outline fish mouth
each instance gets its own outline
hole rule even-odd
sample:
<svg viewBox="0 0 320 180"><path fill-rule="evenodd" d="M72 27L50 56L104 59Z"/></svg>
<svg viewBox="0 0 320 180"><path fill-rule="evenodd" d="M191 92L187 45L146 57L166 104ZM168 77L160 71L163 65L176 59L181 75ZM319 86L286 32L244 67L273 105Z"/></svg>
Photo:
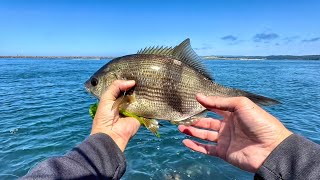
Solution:
<svg viewBox="0 0 320 180"><path fill-rule="evenodd" d="M89 83L91 82L87 81L84 83L84 87L87 92L91 94L92 94L90 88L89 87Z"/></svg>
<svg viewBox="0 0 320 180"><path fill-rule="evenodd" d="M85 91L86 90L88 94L92 94L92 93L89 87L90 87L89 84L89 82L87 81L83 84L84 86Z"/></svg>
<svg viewBox="0 0 320 180"><path fill-rule="evenodd" d="M86 87L85 88L86 92L91 93L90 89Z"/></svg>
<svg viewBox="0 0 320 180"><path fill-rule="evenodd" d="M85 87L86 92L87 94L92 96L98 99L100 98L97 96L93 93L92 93L88 87Z"/></svg>
<svg viewBox="0 0 320 180"><path fill-rule="evenodd" d="M90 87L91 83L90 81L86 81L84 84L84 87L85 89L88 94L93 96L98 99L100 99L97 95L92 92L89 87Z"/></svg>

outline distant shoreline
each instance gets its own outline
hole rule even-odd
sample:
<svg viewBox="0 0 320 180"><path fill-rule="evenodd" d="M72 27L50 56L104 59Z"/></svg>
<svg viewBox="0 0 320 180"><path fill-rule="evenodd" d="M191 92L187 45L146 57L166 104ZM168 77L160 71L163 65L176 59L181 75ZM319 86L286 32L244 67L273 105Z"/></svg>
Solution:
<svg viewBox="0 0 320 180"><path fill-rule="evenodd" d="M14 59L93 59L97 60L106 59L112 59L115 57L109 56L0 56L0 60L1 58Z"/></svg>
<svg viewBox="0 0 320 180"><path fill-rule="evenodd" d="M203 59L212 60L250 60L320 60L320 55L305 55L301 56L287 55L272 55L268 56L202 56Z"/></svg>
<svg viewBox="0 0 320 180"><path fill-rule="evenodd" d="M201 56L203 59L208 60L320 60L320 55L305 55L301 56L285 55L272 55L270 56ZM0 56L0 60L1 58L12 59L86 59L95 60L108 59L112 59L116 57L110 56Z"/></svg>

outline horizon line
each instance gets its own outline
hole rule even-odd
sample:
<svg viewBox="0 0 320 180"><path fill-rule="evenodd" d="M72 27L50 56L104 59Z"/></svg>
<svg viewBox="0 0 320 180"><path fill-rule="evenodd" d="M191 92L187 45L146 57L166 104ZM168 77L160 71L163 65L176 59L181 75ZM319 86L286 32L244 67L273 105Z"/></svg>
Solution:
<svg viewBox="0 0 320 180"><path fill-rule="evenodd" d="M77 57L98 58L102 58L100 57L107 58L105 57L110 58L120 57L123 55L118 56L102 55L104 56L94 55L0 55L0 58L11 58L28 57L36 57L40 58L53 57L69 57L74 58L72 57ZM279 54L277 55L198 55L201 57L260 57L277 56L297 56L295 57L304 56L320 56L320 54L313 54L297 55L283 54Z"/></svg>

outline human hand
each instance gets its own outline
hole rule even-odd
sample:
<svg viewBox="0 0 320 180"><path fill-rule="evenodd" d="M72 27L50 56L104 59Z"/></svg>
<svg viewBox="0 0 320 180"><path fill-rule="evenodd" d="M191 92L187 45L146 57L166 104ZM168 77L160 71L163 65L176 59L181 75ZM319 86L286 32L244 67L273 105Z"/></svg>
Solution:
<svg viewBox="0 0 320 180"><path fill-rule="evenodd" d="M214 145L204 144L188 139L183 140L184 145L193 150L206 154L219 157L228 162L244 170L255 173L263 163L270 153L285 139L292 134L280 121L271 115L247 98L243 97L234 97L230 98L218 97L208 97L198 94L196 97L201 104L209 110L214 112L222 116L224 120L220 120L212 118L201 118L192 126L187 126L181 125L178 127L180 131L188 135L217 143Z"/></svg>
<svg viewBox="0 0 320 180"><path fill-rule="evenodd" d="M129 117L120 117L118 108L112 109L112 107L116 99L120 94L120 93L128 90L135 85L135 81L117 80L113 82L103 94L100 99L99 105L92 125L91 135L98 133L104 133L110 136L115 142L123 152L127 144L131 137L135 135L138 130L140 126L139 121L133 118Z"/></svg>

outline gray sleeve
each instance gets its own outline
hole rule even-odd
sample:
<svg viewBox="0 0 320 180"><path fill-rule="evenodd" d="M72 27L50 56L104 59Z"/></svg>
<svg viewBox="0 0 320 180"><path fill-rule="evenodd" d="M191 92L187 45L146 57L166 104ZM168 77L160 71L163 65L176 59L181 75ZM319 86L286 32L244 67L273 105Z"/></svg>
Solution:
<svg viewBox="0 0 320 180"><path fill-rule="evenodd" d="M126 164L124 155L112 139L108 136L101 133L99 134L92 135L82 142L80 145L64 156L52 158L42 162L34 168L28 174L20 179L83 179L81 178L90 179L120 179L124 173L126 168Z"/></svg>
<svg viewBox="0 0 320 180"><path fill-rule="evenodd" d="M263 164L259 169L254 178L257 179L288 179L292 180L303 179L303 180L310 179L320 179L320 146L315 143L295 134L293 134L281 143L269 156Z"/></svg>

